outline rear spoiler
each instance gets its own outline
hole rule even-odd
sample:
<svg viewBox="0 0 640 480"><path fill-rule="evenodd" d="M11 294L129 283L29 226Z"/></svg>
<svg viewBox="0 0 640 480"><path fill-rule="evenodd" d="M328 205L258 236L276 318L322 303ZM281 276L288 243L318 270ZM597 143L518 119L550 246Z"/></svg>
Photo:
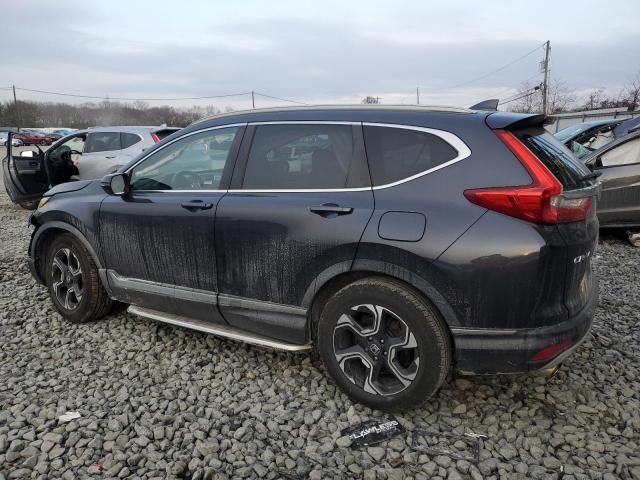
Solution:
<svg viewBox="0 0 640 480"><path fill-rule="evenodd" d="M492 111L496 111L499 103L499 99L489 99L478 103L468 108L471 110Z"/></svg>
<svg viewBox="0 0 640 480"><path fill-rule="evenodd" d="M515 130L532 127L541 127L554 121L554 119L543 114L527 114L508 112L496 112L488 115L485 119L486 124L492 129L498 129Z"/></svg>

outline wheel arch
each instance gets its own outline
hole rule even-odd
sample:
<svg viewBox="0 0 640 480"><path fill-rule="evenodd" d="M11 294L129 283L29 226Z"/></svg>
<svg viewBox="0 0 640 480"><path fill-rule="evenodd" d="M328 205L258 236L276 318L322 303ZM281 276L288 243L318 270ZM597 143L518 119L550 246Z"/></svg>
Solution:
<svg viewBox="0 0 640 480"><path fill-rule="evenodd" d="M93 246L82 232L74 226L62 221L55 220L49 221L39 226L32 238L29 248L29 256L34 265L33 272L40 284L45 284L43 276L43 262L47 247L56 236L63 233L69 233L79 240L91 256L98 269L99 275L103 285L108 291L108 286L103 275L104 270L100 259Z"/></svg>
<svg viewBox="0 0 640 480"><path fill-rule="evenodd" d="M377 260L358 260L352 269L345 271L343 267L332 267L322 272L308 288L303 299L303 307L308 309L308 336L313 342L315 335L315 329L324 305L329 298L339 290L347 285L363 278L372 277L389 279L401 283L410 290L415 292L435 308L442 317L453 344L450 328L460 326L460 322L452 307L442 294L435 288L431 282L416 274L408 269Z"/></svg>

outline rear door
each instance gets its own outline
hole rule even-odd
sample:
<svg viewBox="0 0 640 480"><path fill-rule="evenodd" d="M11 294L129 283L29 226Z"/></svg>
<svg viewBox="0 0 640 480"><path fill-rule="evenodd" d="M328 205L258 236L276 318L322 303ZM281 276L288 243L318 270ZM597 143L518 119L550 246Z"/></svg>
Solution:
<svg viewBox="0 0 640 480"><path fill-rule="evenodd" d="M306 290L322 272L350 270L359 241L372 214L374 203L363 146L360 124L309 122L268 123L249 126L234 174L230 191L220 201L216 218L216 247L219 289L219 307L226 320L232 325L242 329L293 343L303 343L306 338L306 311L300 307Z"/></svg>
<svg viewBox="0 0 640 480"><path fill-rule="evenodd" d="M94 133L90 131L88 135L82 156L80 160L77 164L80 178L84 180L95 179L100 178L105 175L116 171L115 166L119 164L119 158L121 154L121 136L120 132L99 131Z"/></svg>
<svg viewBox="0 0 640 480"><path fill-rule="evenodd" d="M11 145L12 134L8 134L6 153L2 161L3 181L6 190L13 203L21 203L36 200L48 189L48 182L43 167L43 162L41 156L38 152L33 151L29 151L29 156L14 155L15 149Z"/></svg>
<svg viewBox="0 0 640 480"><path fill-rule="evenodd" d="M598 209L598 216L603 226L626 225L635 225L640 224L640 135L616 144L595 158L595 170L601 173L599 178L603 187Z"/></svg>
<svg viewBox="0 0 640 480"><path fill-rule="evenodd" d="M577 201L586 197L591 197L591 207L585 220L566 223L558 223L557 227L566 245L566 254L564 262L566 267L564 302L570 317L581 311L592 297L592 273L591 260L597 245L598 235L598 221L596 215L598 184L592 172L552 135L541 126L523 129L513 132L543 163L562 184L564 197L568 199L573 198Z"/></svg>

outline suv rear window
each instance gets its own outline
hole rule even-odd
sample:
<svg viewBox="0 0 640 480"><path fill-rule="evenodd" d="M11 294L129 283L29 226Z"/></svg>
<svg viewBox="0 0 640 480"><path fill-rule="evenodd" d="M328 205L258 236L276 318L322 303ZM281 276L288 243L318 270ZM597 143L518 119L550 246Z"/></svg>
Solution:
<svg viewBox="0 0 640 480"><path fill-rule="evenodd" d="M371 174L374 186L384 185L404 179L431 169L456 158L458 154L457 150L440 137L426 132L402 128L371 126L364 126L364 136Z"/></svg>
<svg viewBox="0 0 640 480"><path fill-rule="evenodd" d="M578 159L556 138L545 130L541 129L528 129L513 133L534 153L562 184L565 190L577 189L588 186L590 183L584 177L590 177L591 173L589 169Z"/></svg>
<svg viewBox="0 0 640 480"><path fill-rule="evenodd" d="M125 132L121 133L121 145L122 149L125 149L141 141L142 139L139 135L130 133L126 133Z"/></svg>

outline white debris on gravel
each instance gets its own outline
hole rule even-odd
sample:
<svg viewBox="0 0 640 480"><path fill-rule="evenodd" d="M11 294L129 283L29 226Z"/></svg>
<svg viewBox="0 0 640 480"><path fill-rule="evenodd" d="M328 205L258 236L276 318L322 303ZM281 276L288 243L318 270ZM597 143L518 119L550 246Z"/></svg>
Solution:
<svg viewBox="0 0 640 480"><path fill-rule="evenodd" d="M394 415L408 432L373 448L353 451L339 437L342 429L381 414L349 401L305 355L277 353L146 320L120 312L98 322L78 326L64 321L54 310L44 289L33 281L24 260L28 243L27 212L10 203L0 182L0 478L83 478L89 476L129 478L279 478L292 474L295 478L440 479L640 479L640 251L623 238L609 235L600 244L594 267L601 281L601 299L592 334L551 380L530 376L462 379L448 384L420 409ZM480 444L479 464L442 455L432 456L411 450L411 431L420 428L464 435L472 431ZM79 412L81 417L59 424L58 417L66 412Z"/></svg>

